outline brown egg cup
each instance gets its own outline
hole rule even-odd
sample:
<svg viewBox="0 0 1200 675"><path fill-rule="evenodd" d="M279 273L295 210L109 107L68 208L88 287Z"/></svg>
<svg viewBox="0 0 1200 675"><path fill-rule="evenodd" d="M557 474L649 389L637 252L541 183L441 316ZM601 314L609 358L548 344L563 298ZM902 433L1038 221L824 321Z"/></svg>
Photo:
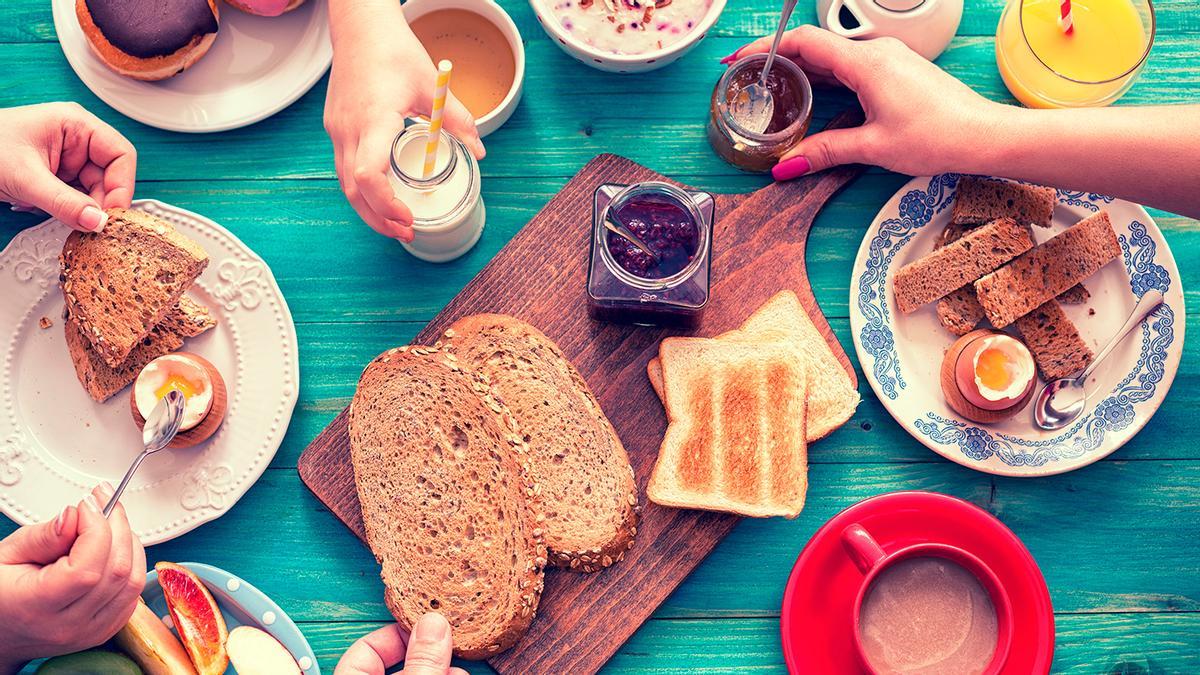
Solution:
<svg viewBox="0 0 1200 675"><path fill-rule="evenodd" d="M175 449L191 447L203 442L213 435L222 423L228 407L228 397L225 383L218 370L206 359L193 353L178 352L174 355L189 358L202 367L210 377L213 397L213 401L207 414L198 425L188 430L179 432L166 447ZM130 393L130 405L134 421L139 430L143 429L146 421L138 409L136 402L136 382Z"/></svg>
<svg viewBox="0 0 1200 675"><path fill-rule="evenodd" d="M955 371L958 360L965 349L975 341L992 335L1003 334L999 330L979 329L968 333L954 342L946 352L942 362L940 373L940 382L943 394L949 406L958 414L972 421L985 424L997 423L1012 417L1022 410L1033 397L1037 388L1035 383L1019 401L1011 406L1000 410L986 410L971 403L962 393L958 384Z"/></svg>

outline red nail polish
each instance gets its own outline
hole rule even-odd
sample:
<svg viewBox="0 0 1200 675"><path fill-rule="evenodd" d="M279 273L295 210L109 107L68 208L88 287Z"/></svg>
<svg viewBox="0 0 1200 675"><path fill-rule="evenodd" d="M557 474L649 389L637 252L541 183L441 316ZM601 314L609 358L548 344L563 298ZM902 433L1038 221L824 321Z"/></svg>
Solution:
<svg viewBox="0 0 1200 675"><path fill-rule="evenodd" d="M727 65L737 60L737 56L741 49L741 47L732 53L725 57L720 60L721 64Z"/></svg>
<svg viewBox="0 0 1200 675"><path fill-rule="evenodd" d="M780 162L772 168L772 176L777 181L787 181L807 174L811 169L810 162L803 156L796 156Z"/></svg>

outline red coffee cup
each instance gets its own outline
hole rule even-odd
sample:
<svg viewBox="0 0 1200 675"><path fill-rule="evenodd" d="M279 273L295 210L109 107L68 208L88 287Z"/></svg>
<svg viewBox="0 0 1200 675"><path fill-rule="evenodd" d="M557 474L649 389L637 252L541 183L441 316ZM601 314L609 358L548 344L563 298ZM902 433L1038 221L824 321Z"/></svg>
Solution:
<svg viewBox="0 0 1200 675"><path fill-rule="evenodd" d="M900 561L924 557L937 557L955 563L974 575L989 595L997 616L997 643L984 675L998 675L1004 666L1012 642L1013 618L1009 596L995 573L977 557L959 547L935 543L919 543L904 547L887 554L860 523L852 523L844 529L841 536L843 547L863 575L853 606L852 623L853 644L860 664L867 673L878 675L878 671L868 661L861 634L861 610L868 591L882 572Z"/></svg>

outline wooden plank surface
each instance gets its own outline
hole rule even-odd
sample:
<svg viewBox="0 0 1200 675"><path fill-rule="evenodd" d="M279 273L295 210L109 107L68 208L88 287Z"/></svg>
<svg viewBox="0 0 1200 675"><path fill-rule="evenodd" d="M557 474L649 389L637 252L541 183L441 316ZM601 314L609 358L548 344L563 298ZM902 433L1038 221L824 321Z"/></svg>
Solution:
<svg viewBox="0 0 1200 675"><path fill-rule="evenodd" d="M288 299L300 335L302 383L299 405L283 446L263 478L226 517L149 552L150 560L200 560L237 572L268 592L302 625L328 674L349 642L388 619L372 557L301 485L294 469L302 449L347 404L362 365L384 348L411 340L586 160L601 152L619 153L679 181L717 192L749 191L765 184L764 178L737 173L712 155L703 136L703 114L721 56L774 28L778 0L733 0L710 36L678 64L646 76L622 77L599 73L576 63L547 42L525 0L500 0L524 33L529 57L525 99L509 124L488 139L489 158L481 164L490 223L478 248L456 264L435 267L414 260L360 225L338 191L321 122L325 82L276 117L246 129L203 138L162 132L125 119L92 96L75 77L56 45L48 0L6 0L0 15L0 107L60 99L78 100L129 136L139 148L139 196L159 198L205 214L232 229L270 263ZM1200 673L1200 571L1195 542L1200 536L1200 444L1192 441L1200 395L1200 355L1190 339L1172 392L1154 419L1132 443L1099 464L1065 476L1033 481L989 478L941 460L898 429L862 382L864 401L852 421L814 449L810 503L797 521L742 521L607 665L611 673L783 673L776 620L783 581L799 549L826 518L861 498L892 489L934 489L965 497L997 514L1024 540L1044 569L1056 610L1058 633L1055 672L1087 674L1117 672ZM865 225L906 178L873 169L832 200L819 216L807 252L808 271L817 299L842 344L849 347L847 301L851 264ZM1193 0L1156 1L1158 35L1147 70L1121 104L1195 102L1200 88L1200 14ZM938 63L991 99L1012 102L995 69L992 37L1003 0L968 0L959 35ZM1188 331L1198 335L1200 228L1189 219L1153 211L1179 262L1189 305ZM817 92L816 119L824 122L853 99L844 93ZM37 218L0 212L0 245ZM814 4L800 3L792 23L813 22ZM473 673L492 672L485 664L470 664ZM629 106L629 101L646 99L655 105ZM4 520L0 537L14 528Z"/></svg>

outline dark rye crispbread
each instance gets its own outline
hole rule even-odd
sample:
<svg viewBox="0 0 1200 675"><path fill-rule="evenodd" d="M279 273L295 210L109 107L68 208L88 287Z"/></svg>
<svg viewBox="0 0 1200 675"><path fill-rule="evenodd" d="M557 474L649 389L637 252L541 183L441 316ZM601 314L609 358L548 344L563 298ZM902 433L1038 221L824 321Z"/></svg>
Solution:
<svg viewBox="0 0 1200 675"><path fill-rule="evenodd" d="M969 176L965 176L958 181L950 221L957 225L976 225L989 222L997 218L1010 217L1022 224L1048 227L1051 223L1057 192L1051 188L1014 183L1006 181Z"/></svg>
<svg viewBox="0 0 1200 675"><path fill-rule="evenodd" d="M107 365L117 369L130 353L169 312L208 264L208 256L200 246L174 229L170 224L144 212L124 209L111 209L104 231L97 233L72 232L65 241L60 257L60 281L68 312L78 323L79 329Z"/></svg>
<svg viewBox="0 0 1200 675"><path fill-rule="evenodd" d="M1107 213L1102 211L1081 221L1049 240L975 282L978 299L993 327L1002 328L1090 276L1106 264L1120 255L1120 248Z"/></svg>
<svg viewBox="0 0 1200 675"><path fill-rule="evenodd" d="M184 295L167 316L145 336L116 369L108 365L92 348L73 316L65 315L64 328L67 345L78 379L90 396L99 403L107 400L133 382L144 367L156 358L180 348L186 338L195 337L214 327L217 322L207 309Z"/></svg>
<svg viewBox="0 0 1200 675"><path fill-rule="evenodd" d="M1049 381L1075 374L1084 369L1094 357L1092 350L1082 339L1076 327L1065 314L1057 301L1051 300L1016 320L1015 324L1033 355L1044 380Z"/></svg>
<svg viewBox="0 0 1200 675"><path fill-rule="evenodd" d="M485 377L460 366L457 358L434 347L393 348L373 360L363 372L350 407L348 424L352 464L369 546L380 563L387 607L406 631L426 612L437 611L452 625L455 654L468 659L489 658L514 644L533 620L542 589L547 554L542 531L543 516L538 487L528 475L528 451L516 421L495 395Z"/></svg>
<svg viewBox="0 0 1200 675"><path fill-rule="evenodd" d="M960 239L932 252L920 259L903 266L896 274L892 283L895 299L900 312L911 313L924 305L939 299L1000 266L1033 247L1033 240L1027 228L1008 218L1001 218L973 230Z"/></svg>
<svg viewBox="0 0 1200 675"><path fill-rule="evenodd" d="M582 572L594 572L623 559L637 531L639 509L635 479L625 449L590 388L554 342L532 326L508 315L484 314L460 318L447 329L439 346L458 357L461 364L485 375L522 430L529 448L529 472L539 486L546 519L543 527L551 564Z"/></svg>

